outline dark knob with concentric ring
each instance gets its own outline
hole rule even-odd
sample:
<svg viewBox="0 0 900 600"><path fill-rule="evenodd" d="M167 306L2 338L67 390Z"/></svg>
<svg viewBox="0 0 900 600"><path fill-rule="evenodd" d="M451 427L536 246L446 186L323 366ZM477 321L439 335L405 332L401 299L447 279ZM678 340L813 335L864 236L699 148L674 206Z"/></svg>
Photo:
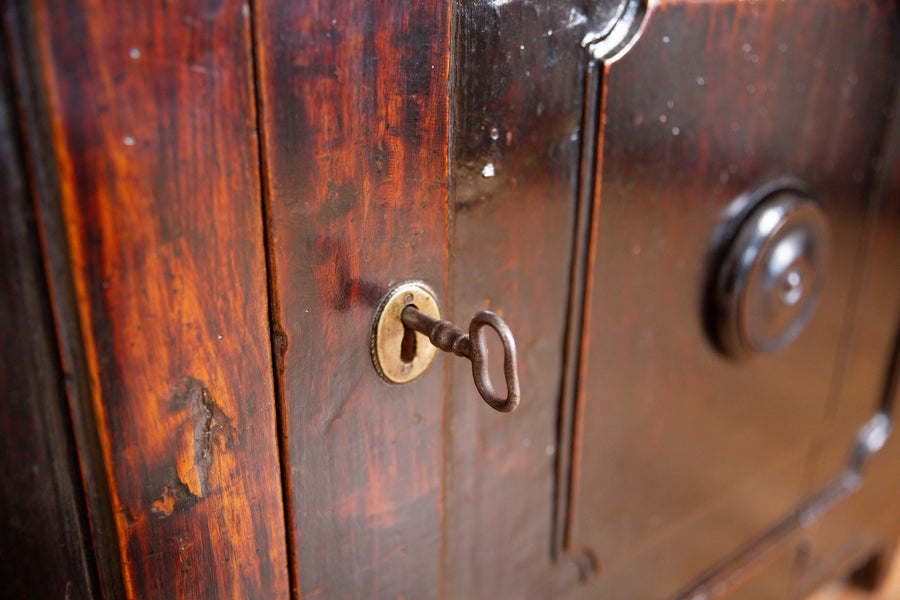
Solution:
<svg viewBox="0 0 900 600"><path fill-rule="evenodd" d="M714 288L715 323L720 345L725 352L735 358L746 358L757 354L774 352L790 344L801 332L814 312L821 294L828 260L829 229L826 217L815 201L794 190L782 190L771 194L759 203L745 218L722 258Z"/></svg>

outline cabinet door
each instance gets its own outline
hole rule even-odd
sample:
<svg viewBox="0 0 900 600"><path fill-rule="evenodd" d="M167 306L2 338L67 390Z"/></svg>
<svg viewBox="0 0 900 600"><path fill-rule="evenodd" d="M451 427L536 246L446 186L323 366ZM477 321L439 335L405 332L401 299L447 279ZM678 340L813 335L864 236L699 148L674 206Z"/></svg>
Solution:
<svg viewBox="0 0 900 600"><path fill-rule="evenodd" d="M649 11L641 3L396 3L259 6L255 32L271 306L292 581L301 596L530 597L607 593L614 597L672 597L791 512L817 486L803 480L847 352L841 343L882 129L895 84L894 13L876 3L657 3ZM733 200L785 175L803 181L833 223L832 260L821 305L800 339L778 354L739 364L720 355L704 328L704 296L713 242ZM377 304L393 283L421 278L436 290L447 317L462 325L483 307L497 311L510 323L519 343L523 403L513 415L494 414L477 399L467 363L442 356L421 379L398 387L380 380L370 362L370 333ZM773 568L775 585L787 589L790 563Z"/></svg>
<svg viewBox="0 0 900 600"><path fill-rule="evenodd" d="M265 163L276 356L283 412L286 497L289 501L293 577L302 597L427 597L554 596L549 584L557 406L562 365L579 165L585 58L576 29L555 38L542 37L568 18L568 9L513 4L507 7L441 2L334 3L329 6L260 5L257 24L261 129ZM394 283L422 279L436 290L445 317L465 328L476 311L491 308L507 320L517 339L525 400L513 414L496 414L477 396L468 362L441 355L422 377L406 385L390 385L378 377L370 357L371 324L379 301ZM558 44L567 60L536 83L529 75ZM504 557L511 542L519 553L512 563ZM452 7L456 7L456 33L451 33Z"/></svg>
<svg viewBox="0 0 900 600"><path fill-rule="evenodd" d="M528 598L662 598L730 591L732 581L712 569L777 529L845 467L841 454L878 404L878 386L859 382L886 369L892 336L854 333L891 314L899 291L865 273L890 273L897 203L888 201L894 178L872 192L898 72L896 7L874 0L720 2L560 1L195 2L187 6L156 2L134 7L38 0L4 26L12 48L32 62L19 79L38 102L23 103L49 282L90 516L98 573L84 569L84 586L127 597ZM736 363L711 342L705 305L717 238L737 198L784 178L802 182L831 222L830 265L820 306L798 339L779 352ZM379 378L371 358L373 319L385 292L405 280L423 280L436 291L445 317L464 327L477 310L493 309L508 321L518 342L523 403L510 415L495 413L479 399L466 361L443 354L419 379L399 386ZM792 565L786 553L746 594L770 597L788 589ZM875 370L862 367L846 340L870 340Z"/></svg>
<svg viewBox="0 0 900 600"><path fill-rule="evenodd" d="M857 261L886 120L892 100L897 72L895 10L877 2L663 3L653 7L633 48L603 65L603 126L597 173L596 243L587 298L589 319L584 331L569 531L571 547L591 549L602 571L590 591L614 597L672 597L790 515L813 491L805 480L813 442L832 444L846 456L853 436L817 437L831 410L846 357L846 316L855 299ZM831 222L831 259L819 308L796 341L778 352L735 362L716 350L704 325L705 283L715 270L714 243L737 198L786 175L804 182ZM877 408L878 395L856 399L871 416ZM723 580L695 592L717 595L731 583ZM787 570L776 589L787 590ZM828 477L841 475L842 463Z"/></svg>

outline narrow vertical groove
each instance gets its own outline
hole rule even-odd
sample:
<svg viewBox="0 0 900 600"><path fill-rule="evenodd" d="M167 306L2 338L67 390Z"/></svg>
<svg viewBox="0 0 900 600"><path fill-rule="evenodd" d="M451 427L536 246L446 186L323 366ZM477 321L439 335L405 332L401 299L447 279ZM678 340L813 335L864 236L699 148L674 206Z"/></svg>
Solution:
<svg viewBox="0 0 900 600"><path fill-rule="evenodd" d="M592 180L593 186L589 197L591 210L589 222L590 228L588 239L587 259L584 268L585 272L584 283L584 302L582 318L582 331L586 331L590 326L591 304L587 299L591 297L594 283L593 268L597 249L603 166L603 145L606 116L606 89L604 79L608 72L606 65L598 61L597 86L597 136L595 146L598 150ZM570 479L573 483L578 480L583 421L582 415L584 403L584 381L590 336L582 335L579 341L576 387L574 399L572 438L572 455ZM570 489L568 498L567 511L569 515L574 513L574 492ZM567 522L566 533L567 544L571 535L571 522Z"/></svg>
<svg viewBox="0 0 900 600"><path fill-rule="evenodd" d="M454 272L452 266L452 259L454 243L454 171L456 147L457 109L455 101L458 84L457 76L458 66L457 53L459 44L458 35L461 30L458 25L460 6L458 0L449 0L447 4L449 27L449 48L447 78L447 91L448 95L447 108L447 203L446 261L445 276L446 285L445 300L445 319L453 314L452 292ZM440 532L439 559L440 560L438 597L442 600L447 596L448 535L447 510L447 490L449 486L449 473L447 457L449 453L451 434L450 420L452 413L451 401L452 383L448 361L444 358L440 456L439 528Z"/></svg>
<svg viewBox="0 0 900 600"><path fill-rule="evenodd" d="M898 327L895 336L891 358L888 364L888 375L884 384L882 397L879 408L879 411L888 417L889 421L893 424L896 417L896 406L900 392L900 327ZM900 319L898 319L897 324L900 325Z"/></svg>
<svg viewBox="0 0 900 600"><path fill-rule="evenodd" d="M864 219L864 224L859 236L859 241L853 263L856 267L853 271L847 308L843 316L839 344L843 348L848 348L854 328L853 323L860 300L862 287L868 273L869 257L872 251L874 234L878 224L878 215L882 207L886 193L883 176L877 175L878 179L871 187L867 195L870 199ZM895 86L891 103L891 113L886 127L882 128L881 137L878 144L880 156L888 155L891 144L897 141L889 134L900 122L900 86ZM839 357L833 371L834 375L830 387L828 401L826 405L825 420L832 418L837 411L838 392L841 386L843 375L850 353L845 351L843 357Z"/></svg>
<svg viewBox="0 0 900 600"><path fill-rule="evenodd" d="M266 131L262 124L263 106L260 57L258 50L257 14L258 10L258 0L250 0L250 54L255 115L254 119L257 135L257 151L259 166L260 207L263 227L263 242L266 266L267 300L272 358L273 387L275 396L275 424L278 449L284 520L289 590L292 599L299 598L299 593L291 485L289 453L287 446L286 411L283 379L284 369L283 359L287 346L287 340L280 318L280 305L276 283L277 279L276 264L274 256L270 192L268 185L268 169L266 150Z"/></svg>
<svg viewBox="0 0 900 600"><path fill-rule="evenodd" d="M896 418L896 404L900 395L900 317L894 322L897 330L893 348L893 353L888 364L889 373L885 383L879 410L887 416L893 425ZM888 126L884 128L884 137L881 142L880 159L883 163L883 157L900 155L900 98L900 82L894 89ZM890 167L882 164L878 174L878 178L872 194L878 201L878 209L881 210L890 192L887 178L882 171ZM866 230L865 235L868 242L867 246L866 265L871 263L870 255L874 237L873 231Z"/></svg>
<svg viewBox="0 0 900 600"><path fill-rule="evenodd" d="M557 470L551 554L551 559L558 559L567 549L569 534L569 515L571 511L571 493L575 448L576 413L579 393L579 376L582 353L582 336L586 324L585 317L595 228L592 224L595 213L594 201L597 173L597 156L602 135L602 121L597 118L602 84L600 71L603 65L593 60L588 63L584 82L585 96L583 107L583 133L574 235L573 239L568 316L564 345L563 376L558 414L557 455Z"/></svg>

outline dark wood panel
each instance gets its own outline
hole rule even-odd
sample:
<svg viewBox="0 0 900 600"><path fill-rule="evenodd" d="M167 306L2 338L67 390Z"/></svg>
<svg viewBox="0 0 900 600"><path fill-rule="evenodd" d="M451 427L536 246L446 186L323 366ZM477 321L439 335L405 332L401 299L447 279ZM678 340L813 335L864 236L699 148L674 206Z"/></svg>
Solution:
<svg viewBox="0 0 900 600"><path fill-rule="evenodd" d="M808 485L812 490L849 462L852 445L860 428L880 409L896 420L899 397L896 383L900 378L900 300L900 105L895 92L893 113L885 128L883 150L876 166L877 170L863 242L860 264L853 287L856 294L847 325L846 339L849 355L817 442ZM794 586L798 595L840 568L850 569L874 554L881 553L881 566L887 570L900 529L897 510L900 500L896 477L900 469L900 442L894 424L894 432L887 443L864 469L861 489L811 533L805 541L808 556L806 566Z"/></svg>
<svg viewBox="0 0 900 600"><path fill-rule="evenodd" d="M892 53L896 18L893 7L876 2L823 3L802 1L698 4L663 3L652 10L641 38L624 57L605 66L605 128L602 134L597 245L585 349L584 392L570 542L594 550L603 570L591 592L626 597L653 597L676 594L688 582L788 514L800 498L807 449L825 414L831 387L829 374L842 363L841 329L883 126L890 103L897 66ZM780 353L739 364L720 356L704 331L703 298L713 239L732 200L766 182L790 175L806 182L832 222L832 257L822 302L802 337ZM637 573L653 568L654 578L640 578Z"/></svg>
<svg viewBox="0 0 900 600"><path fill-rule="evenodd" d="M35 218L24 165L7 54L0 55L0 207L0 324L0 509L4 517L0 523L0 578L3 582L4 594L13 598L92 598L99 592L86 507L52 321Z"/></svg>
<svg viewBox="0 0 900 600"><path fill-rule="evenodd" d="M103 594L113 597L124 597L124 588L120 564L119 544L111 498L90 390L90 380L84 348L81 342L81 331L62 212L59 174L55 167L55 154L41 72L32 7L23 3L5 3L3 13L3 27L15 82L16 101L29 182L33 197L56 330L65 385L83 480L86 484L84 490L87 501L94 552L102 581Z"/></svg>
<svg viewBox="0 0 900 600"><path fill-rule="evenodd" d="M175 6L163 3L126 5L74 0L69 2L36 2L34 14L67 239L47 242L68 247L83 339L64 338L63 345L80 345L84 351L117 534L125 591L132 598L287 597L288 586L267 315L266 281L251 62L249 10L241 2L197 2Z"/></svg>
<svg viewBox="0 0 900 600"><path fill-rule="evenodd" d="M625 2L459 2L455 35L455 106L453 172L453 318L462 323L478 310L489 308L503 315L517 338L523 401L514 414L500 415L488 410L477 397L466 364L450 365L446 478L447 588L449 597L553 597L591 571L589 556L562 556L562 537L568 493L568 473L571 443L571 412L578 343L592 194L581 186L583 171L592 172L596 106L584 100L596 94L597 79L588 74L587 40L600 38L619 17Z"/></svg>
<svg viewBox="0 0 900 600"><path fill-rule="evenodd" d="M273 297L272 321L280 341L277 355L283 410L295 583L301 597L354 598L437 598L440 593L444 358L440 357L420 379L401 386L382 381L371 364L369 338L376 305L391 284L410 279L423 279L436 290L447 312L449 28L450 2L383 1L367 3L342 1L330 3L261 3L256 29Z"/></svg>
<svg viewBox="0 0 900 600"><path fill-rule="evenodd" d="M500 313L513 330L518 346L522 401L516 411L506 416L487 409L472 385L471 372L464 363L450 365L447 452L447 588L449 597L551 597L554 587L551 558L558 413L577 194L586 54L576 40L578 32L563 27L569 9L564 3L510 3L495 7L487 3L460 3L457 23L455 152L453 159L453 318L463 323L479 310L489 309Z"/></svg>

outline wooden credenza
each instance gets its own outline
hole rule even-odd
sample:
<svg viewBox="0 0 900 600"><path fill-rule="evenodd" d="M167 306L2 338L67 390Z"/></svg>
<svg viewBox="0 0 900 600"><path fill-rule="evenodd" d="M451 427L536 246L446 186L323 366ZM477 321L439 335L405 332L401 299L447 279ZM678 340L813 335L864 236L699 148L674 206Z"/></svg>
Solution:
<svg viewBox="0 0 900 600"><path fill-rule="evenodd" d="M826 578L848 575L874 585L900 534L900 443L888 432L896 399L900 321L900 115L896 95L900 57L900 8L883 0L632 1L316 2L12 0L3 4L0 122L0 254L5 273L0 294L1 580L11 598L594 598L623 599L800 598ZM794 340L777 351L737 360L722 351L711 329L708 296L737 205L786 180L802 187L830 223L827 267L818 307ZM500 313L516 334L523 403L510 415L492 412L478 396L465 360L443 355L417 380L399 386L382 381L371 363L370 340L376 307L392 284L422 279L436 291L445 317L463 325L482 308Z"/></svg>

